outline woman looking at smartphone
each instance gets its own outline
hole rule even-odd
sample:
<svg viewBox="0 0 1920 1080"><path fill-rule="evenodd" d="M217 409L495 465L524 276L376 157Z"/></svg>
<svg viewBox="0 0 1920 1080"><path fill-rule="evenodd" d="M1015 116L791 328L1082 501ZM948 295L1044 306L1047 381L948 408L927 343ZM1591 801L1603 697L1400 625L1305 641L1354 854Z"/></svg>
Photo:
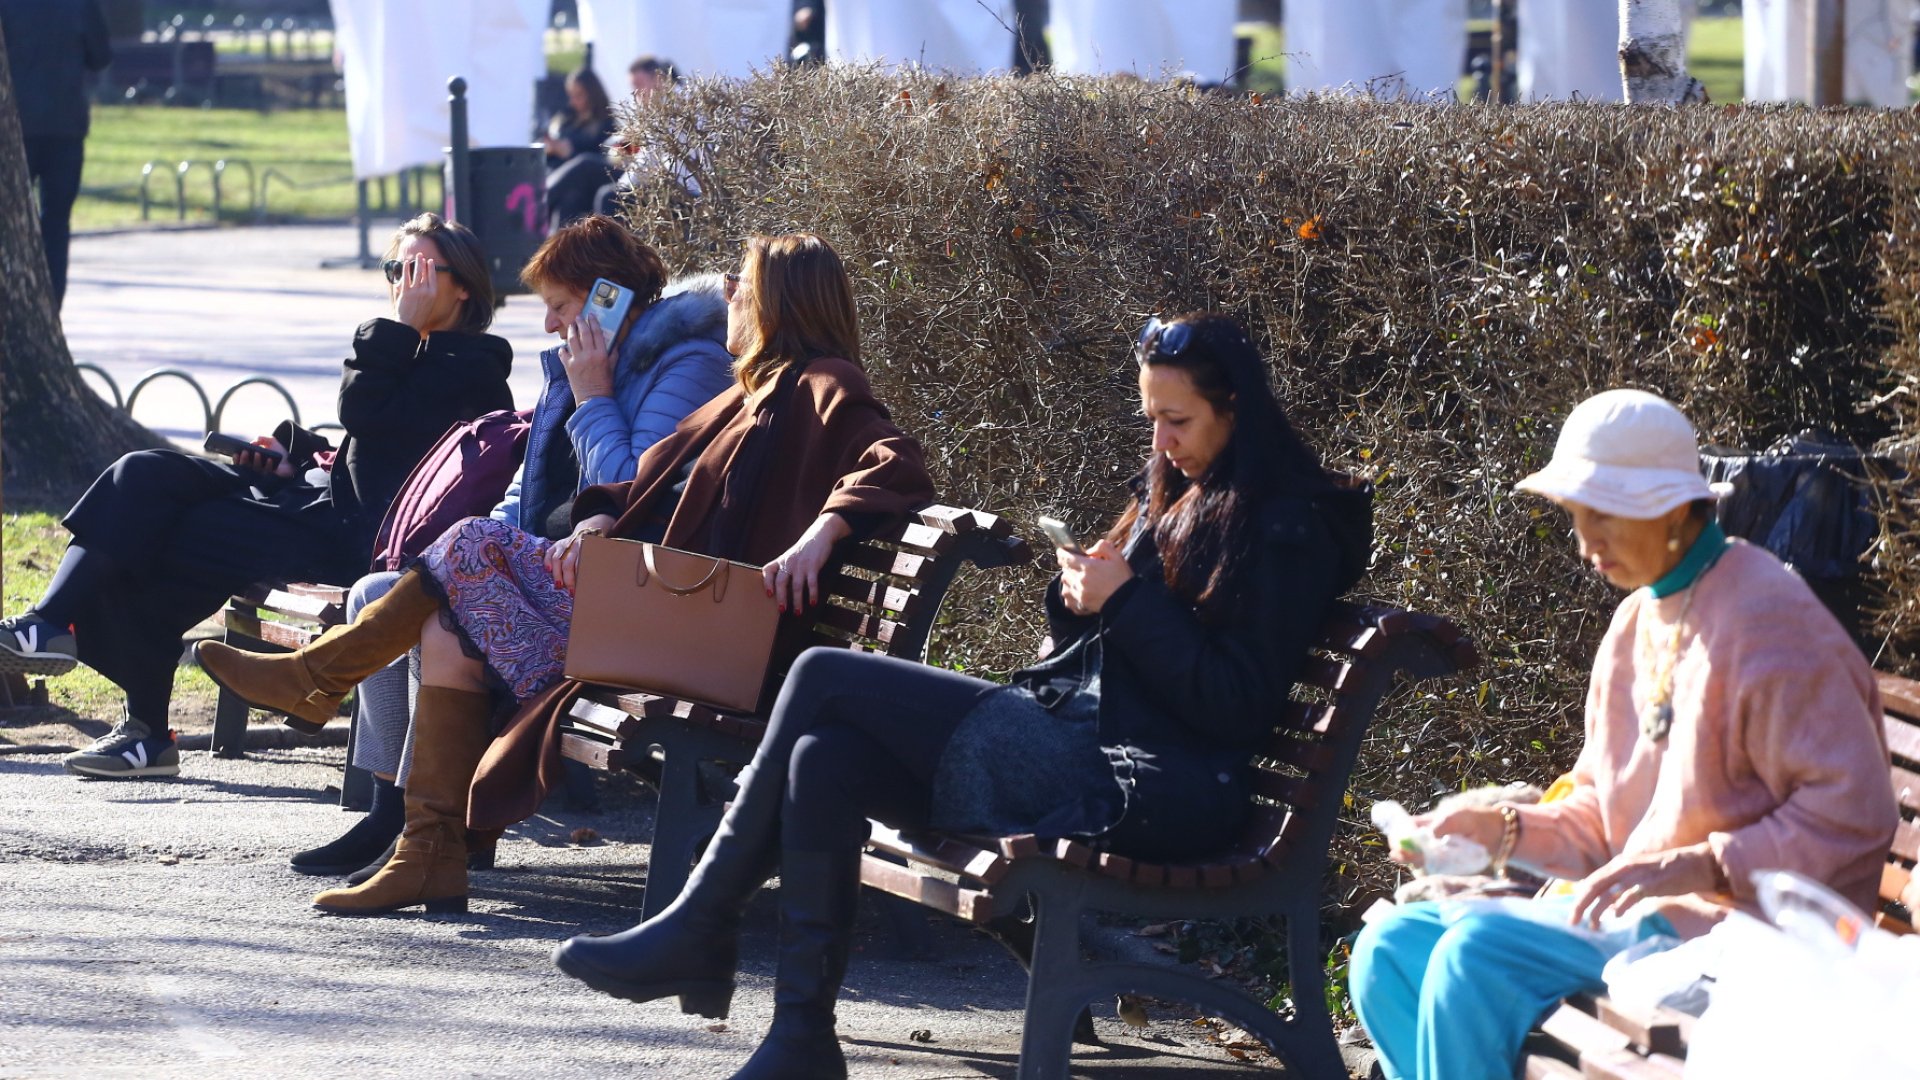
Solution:
<svg viewBox="0 0 1920 1080"><path fill-rule="evenodd" d="M368 567L375 533L393 497L416 462L451 424L513 405L507 382L512 347L489 333L495 299L479 244L468 229L425 213L401 226L389 247L386 269L393 314L360 325L342 375L337 414L347 432L337 447L289 422L256 442L280 457L242 452L231 465L163 449L126 454L99 477L62 520L73 539L43 596L28 611L0 621L0 671L60 673L83 661L126 691L126 713L107 735L65 759L66 770L84 776L120 778L178 774L178 755L168 724L168 710L184 632L212 614L237 590L263 580L351 581ZM330 470L314 469L317 453L335 451Z"/></svg>
<svg viewBox="0 0 1920 1080"><path fill-rule="evenodd" d="M569 534L573 499L582 488L631 479L639 456L732 382L731 357L726 350L726 306L720 274L669 282L659 254L610 217L594 216L552 232L530 259L520 278L546 305L546 330L562 342L541 354L543 381L520 470L490 517L522 531L555 540ZM291 868L310 875L373 873L385 860L404 823L404 791L411 764L411 716L419 685L412 660L404 656L359 684L352 762L375 777L370 811L339 838L291 856ZM586 305L596 281L627 290L633 299L610 339ZM349 593L347 621L393 588L401 573L384 571L360 577ZM289 722L296 727L324 722L322 705ZM225 646L209 646L207 655L216 657Z"/></svg>
<svg viewBox="0 0 1920 1080"><path fill-rule="evenodd" d="M599 990L636 1001L679 995L683 1010L723 1018L734 990L740 914L763 881L778 872L781 929L772 1029L737 1077L845 1077L846 1066L834 1033L834 1004L845 969L869 817L906 829L1085 837L1118 854L1148 859L1197 858L1231 841L1252 806L1248 761L1272 727L1330 602L1364 572L1370 548L1370 488L1341 483L1297 436L1269 390L1266 366L1237 325L1225 317L1194 315L1149 323L1135 347L1142 407L1152 425L1151 454L1120 517L1086 552L1056 551L1060 571L1045 594L1052 653L1004 686L917 663L834 648L809 651L792 667L753 761L738 777L739 793L678 899L657 917L612 937L574 937L555 949L555 966Z"/></svg>
<svg viewBox="0 0 1920 1080"><path fill-rule="evenodd" d="M574 503L572 534L556 543L488 518L469 518L446 531L388 594L363 610L359 620L294 653L270 656L201 647L202 662L213 675L261 706L291 712L333 708L358 681L420 644L423 682L415 711L413 766L405 794L405 827L392 859L361 886L319 894L314 906L338 914L377 914L423 905L430 910L464 910L467 902L466 828L469 788L494 735L495 689L522 703L559 682L564 665L581 537L599 532L762 565L768 592L795 613L819 598L819 579L836 542L931 502L933 492L916 442L893 426L858 364L857 318L850 283L838 255L815 235L752 238L738 273L726 277L728 350L736 355L733 384L640 456L632 481L587 489Z"/></svg>

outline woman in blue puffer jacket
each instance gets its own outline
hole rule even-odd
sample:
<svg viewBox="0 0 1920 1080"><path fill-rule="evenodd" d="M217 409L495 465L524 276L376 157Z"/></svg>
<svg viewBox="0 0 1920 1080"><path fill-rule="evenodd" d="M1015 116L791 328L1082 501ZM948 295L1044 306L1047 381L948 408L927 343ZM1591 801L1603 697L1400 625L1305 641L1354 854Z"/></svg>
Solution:
<svg viewBox="0 0 1920 1080"><path fill-rule="evenodd" d="M573 497L586 487L631 480L640 454L676 428L681 419L732 384L731 356L726 350L726 304L720 275L702 275L667 284L664 264L654 251L611 217L587 217L552 232L521 273L522 280L546 305L545 329L565 342L540 354L544 379L521 467L505 496L489 515L529 533L555 538L569 534ZM372 810L340 838L290 857L291 868L308 874L346 874L379 867L404 823L404 788L411 755L411 714L418 683L417 652L359 685L352 763L374 774ZM590 287L601 277L632 289L636 298L622 330L609 349L596 322L582 314ZM348 618L392 588L400 573L382 572L362 577L349 595Z"/></svg>

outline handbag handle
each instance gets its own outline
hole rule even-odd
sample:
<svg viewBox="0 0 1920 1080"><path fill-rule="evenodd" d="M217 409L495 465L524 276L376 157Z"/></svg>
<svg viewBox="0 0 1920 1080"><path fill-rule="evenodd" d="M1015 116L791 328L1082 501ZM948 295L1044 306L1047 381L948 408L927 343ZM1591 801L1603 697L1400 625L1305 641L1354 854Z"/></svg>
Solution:
<svg viewBox="0 0 1920 1080"><path fill-rule="evenodd" d="M724 559L713 559L713 566L699 582L687 587L678 587L666 581L655 564L655 544L642 544L642 565L637 574L636 584L644 586L650 576L659 579L660 587L675 595L689 595L712 585L715 604L722 601L728 580L729 562Z"/></svg>

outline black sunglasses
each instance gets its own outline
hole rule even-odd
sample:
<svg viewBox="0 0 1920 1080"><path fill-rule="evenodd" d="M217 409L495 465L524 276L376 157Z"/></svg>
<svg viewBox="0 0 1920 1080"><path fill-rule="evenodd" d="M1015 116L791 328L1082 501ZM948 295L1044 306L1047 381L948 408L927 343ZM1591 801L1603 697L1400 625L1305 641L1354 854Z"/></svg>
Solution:
<svg viewBox="0 0 1920 1080"><path fill-rule="evenodd" d="M1164 323L1156 316L1149 320L1136 341L1135 352L1137 361L1143 363L1155 356L1176 357L1187 348L1193 337L1193 327L1191 323L1180 322Z"/></svg>
<svg viewBox="0 0 1920 1080"><path fill-rule="evenodd" d="M398 284L401 280L406 265L405 261L397 259L388 259L381 265L386 279L390 284ZM454 271L451 267L445 264L433 263L436 271L443 274L453 275Z"/></svg>
<svg viewBox="0 0 1920 1080"><path fill-rule="evenodd" d="M723 291L724 299L731 303L743 282L742 275L735 273L725 273L723 277Z"/></svg>

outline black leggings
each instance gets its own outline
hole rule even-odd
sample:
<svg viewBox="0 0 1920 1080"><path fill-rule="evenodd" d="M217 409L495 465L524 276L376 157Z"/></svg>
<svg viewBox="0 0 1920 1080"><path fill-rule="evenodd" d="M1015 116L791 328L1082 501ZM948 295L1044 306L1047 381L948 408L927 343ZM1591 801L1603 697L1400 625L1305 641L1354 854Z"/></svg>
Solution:
<svg viewBox="0 0 1920 1080"><path fill-rule="evenodd" d="M997 684L910 661L823 647L803 654L793 667L777 701L748 783L782 785L781 840L783 851L824 852L856 847L867 838L869 817L900 828L925 827L930 815L932 782L942 752L961 719Z"/></svg>

